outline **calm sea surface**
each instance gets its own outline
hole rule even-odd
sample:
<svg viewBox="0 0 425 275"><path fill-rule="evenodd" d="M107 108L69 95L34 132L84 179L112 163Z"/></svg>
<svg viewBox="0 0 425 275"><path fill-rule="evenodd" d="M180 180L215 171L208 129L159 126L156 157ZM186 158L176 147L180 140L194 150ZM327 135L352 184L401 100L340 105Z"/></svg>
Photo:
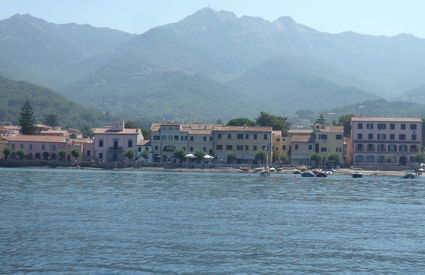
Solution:
<svg viewBox="0 0 425 275"><path fill-rule="evenodd" d="M40 169L0 169L0 273L99 274L178 273L276 273L284 274L305 273L425 273L425 179L405 180L394 177L368 177L361 179L339 176L324 178L302 178L294 175L265 177L242 174L159 173L151 172L99 171Z"/></svg>

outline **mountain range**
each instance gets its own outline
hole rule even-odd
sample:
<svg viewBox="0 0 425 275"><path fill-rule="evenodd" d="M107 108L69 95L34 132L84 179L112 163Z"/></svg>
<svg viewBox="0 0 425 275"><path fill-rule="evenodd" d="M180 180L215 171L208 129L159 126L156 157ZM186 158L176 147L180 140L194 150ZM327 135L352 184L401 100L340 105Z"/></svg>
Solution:
<svg viewBox="0 0 425 275"><path fill-rule="evenodd" d="M425 65L425 40L404 33L393 37L364 35L351 32L336 34L322 32L295 22L291 17L281 17L273 21L268 21L258 17L237 16L230 12L204 8L178 22L156 27L138 36L115 30L75 24L55 24L27 15L16 15L0 22L0 74L13 79L29 81L55 89L66 97L85 106L125 118L134 119L147 118L162 121L185 121L202 122L228 119L237 116L252 117L264 110L272 113L289 115L300 109L309 109L317 112L372 100L389 100L398 99L420 103L425 103L423 95L425 80L423 76Z"/></svg>

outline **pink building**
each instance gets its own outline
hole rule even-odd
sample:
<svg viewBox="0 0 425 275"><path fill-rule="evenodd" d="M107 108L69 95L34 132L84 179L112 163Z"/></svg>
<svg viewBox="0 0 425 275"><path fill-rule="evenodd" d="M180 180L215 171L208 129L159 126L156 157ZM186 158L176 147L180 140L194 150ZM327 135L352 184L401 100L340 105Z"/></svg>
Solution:
<svg viewBox="0 0 425 275"><path fill-rule="evenodd" d="M422 120L419 118L389 118L367 117L353 117L352 122L351 143L353 155L352 160L354 166L380 166L384 165L411 166L415 165L414 160L414 156L420 152L422 145Z"/></svg>
<svg viewBox="0 0 425 275"><path fill-rule="evenodd" d="M27 159L34 159L55 160L59 158L59 153L62 149L68 152L72 142L65 137L57 136L26 135L17 135L19 136L8 137L8 143L13 152L15 152L21 149L24 150L27 157Z"/></svg>
<svg viewBox="0 0 425 275"><path fill-rule="evenodd" d="M140 141L144 139L140 129L126 129L124 126L124 121L114 121L111 127L103 128L95 128L93 132L94 136L94 154L95 159L109 161L122 161L124 158L124 154L129 150L133 150L135 157L136 155L137 145Z"/></svg>
<svg viewBox="0 0 425 275"><path fill-rule="evenodd" d="M314 141L312 133L312 130L310 134L306 133L295 134L291 136L290 157L291 163L297 165L311 165L310 157L314 152Z"/></svg>
<svg viewBox="0 0 425 275"><path fill-rule="evenodd" d="M5 136L12 136L19 135L21 130L21 127L19 126L12 126L0 125L0 135Z"/></svg>

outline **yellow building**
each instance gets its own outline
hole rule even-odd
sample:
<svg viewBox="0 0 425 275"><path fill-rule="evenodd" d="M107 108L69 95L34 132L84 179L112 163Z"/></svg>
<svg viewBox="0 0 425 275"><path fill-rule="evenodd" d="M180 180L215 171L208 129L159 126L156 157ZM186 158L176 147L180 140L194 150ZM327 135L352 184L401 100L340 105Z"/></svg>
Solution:
<svg viewBox="0 0 425 275"><path fill-rule="evenodd" d="M291 142L291 138L288 136L283 136L281 131L273 131L272 136L273 136L272 140L273 148L273 162L277 162L283 160L281 159L285 159L288 160L289 158L288 154Z"/></svg>
<svg viewBox="0 0 425 275"><path fill-rule="evenodd" d="M314 152L318 154L322 160L322 164L328 163L328 156L335 154L339 156L340 163L344 162L343 161L343 152L344 142L343 138L344 128L343 126L329 126L317 123L314 126Z"/></svg>

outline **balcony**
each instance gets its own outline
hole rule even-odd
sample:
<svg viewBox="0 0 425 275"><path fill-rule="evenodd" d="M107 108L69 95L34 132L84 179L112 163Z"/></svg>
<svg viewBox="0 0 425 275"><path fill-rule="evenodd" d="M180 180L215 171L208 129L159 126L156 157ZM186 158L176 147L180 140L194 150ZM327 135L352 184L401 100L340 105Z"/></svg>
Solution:
<svg viewBox="0 0 425 275"><path fill-rule="evenodd" d="M123 150L122 147L114 146L113 147L109 147L109 151L122 151Z"/></svg>

